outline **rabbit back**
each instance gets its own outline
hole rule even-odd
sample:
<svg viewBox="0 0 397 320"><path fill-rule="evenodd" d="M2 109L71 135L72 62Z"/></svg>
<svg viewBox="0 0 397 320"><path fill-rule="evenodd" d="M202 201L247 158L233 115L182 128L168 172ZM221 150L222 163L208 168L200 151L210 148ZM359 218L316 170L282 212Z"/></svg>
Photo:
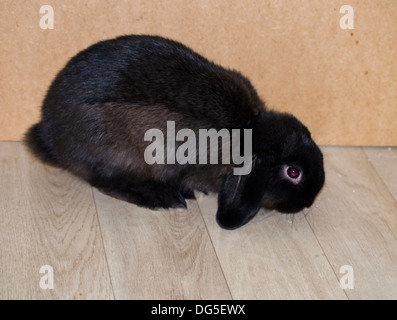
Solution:
<svg viewBox="0 0 397 320"><path fill-rule="evenodd" d="M92 169L102 166L135 173L141 179L175 179L182 175L191 177L185 180L191 185L206 185L202 189L217 189L226 169L208 166L203 174L203 166L191 166L189 173L186 166L170 165L158 165L150 166L143 161L143 153L148 144L143 141L144 133L151 128L157 128L165 132L167 120L175 121L176 129L190 128L197 134L199 129L246 128L263 107L263 103L248 80L237 72L225 69L209 61L178 42L154 36L125 36L97 43L73 57L55 78L48 91L42 107L42 121L29 131L27 139L31 148L46 161L63 167L89 181Z"/></svg>

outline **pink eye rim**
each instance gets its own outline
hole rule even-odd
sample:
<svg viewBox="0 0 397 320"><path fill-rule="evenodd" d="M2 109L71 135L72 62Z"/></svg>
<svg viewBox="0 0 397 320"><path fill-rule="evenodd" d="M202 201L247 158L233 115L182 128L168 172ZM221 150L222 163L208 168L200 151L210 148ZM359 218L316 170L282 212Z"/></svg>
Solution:
<svg viewBox="0 0 397 320"><path fill-rule="evenodd" d="M302 171L298 166L294 165L284 165L283 168L283 174L284 178L295 184L301 183L300 182L302 178Z"/></svg>

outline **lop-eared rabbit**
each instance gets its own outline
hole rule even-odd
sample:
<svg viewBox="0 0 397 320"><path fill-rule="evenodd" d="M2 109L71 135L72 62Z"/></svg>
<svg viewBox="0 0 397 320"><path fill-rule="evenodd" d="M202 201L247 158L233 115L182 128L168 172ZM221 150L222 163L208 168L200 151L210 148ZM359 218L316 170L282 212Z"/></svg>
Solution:
<svg viewBox="0 0 397 320"><path fill-rule="evenodd" d="M58 74L49 88L42 106L42 118L26 133L26 141L31 150L43 161L71 172L110 196L149 208L171 208L186 207L186 199L194 198L194 190L218 193L217 223L225 229L235 229L247 223L261 208L274 209L284 213L294 213L312 205L324 182L323 155L312 139L309 130L291 114L275 112L267 109L248 79L238 72L226 69L209 61L180 43L157 36L131 35L97 43L74 56ZM169 148L165 148L165 161L151 164L145 161L145 152L152 142L145 138L145 133L152 129L160 130L167 139L167 126L174 123L176 131L186 128L199 135L200 129L239 130L241 150L250 144L252 149L249 158L250 174L236 174L235 169L242 166L235 163L202 163L195 161L184 163L167 163ZM247 143L243 138L243 132L251 132L251 139ZM196 142L195 147L197 160L203 151ZM174 141L176 150L185 141Z"/></svg>

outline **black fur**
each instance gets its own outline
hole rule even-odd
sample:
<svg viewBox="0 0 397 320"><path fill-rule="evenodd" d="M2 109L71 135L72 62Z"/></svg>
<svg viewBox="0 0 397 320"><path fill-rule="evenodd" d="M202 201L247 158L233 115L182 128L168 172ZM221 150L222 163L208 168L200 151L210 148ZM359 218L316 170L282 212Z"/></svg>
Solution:
<svg viewBox="0 0 397 320"><path fill-rule="evenodd" d="M97 43L73 57L59 73L49 88L42 107L42 120L27 132L26 141L31 150L44 161L70 171L109 195L150 208L186 207L186 199L194 198L194 190L205 192L219 192L217 220L223 228L234 229L244 224L255 215L261 206L283 212L296 212L311 204L324 183L324 175L322 154L311 138L308 130L294 116L267 110L248 79L237 72L225 69L209 61L178 42L154 36L125 36ZM176 129L189 128L198 133L198 129L252 129L253 139L253 170L248 176L233 176L233 165L177 164L146 164L143 156L145 148L151 143L143 140L145 131L151 128L157 128L165 132L166 121L175 121ZM294 165L303 171L302 181L298 184L292 183L282 176L283 165Z"/></svg>
<svg viewBox="0 0 397 320"><path fill-rule="evenodd" d="M51 149L47 145L42 137L41 128L41 122L32 126L25 135L25 141L28 146L33 153L43 161L54 166L58 166L57 160L53 157Z"/></svg>
<svg viewBox="0 0 397 320"><path fill-rule="evenodd" d="M219 206L216 217L218 224L225 229L234 229L248 222L257 212L261 206L262 200L267 186L269 174L269 166L263 160L254 158L252 170L249 175L235 175L231 172L225 179L218 195L218 202Z"/></svg>

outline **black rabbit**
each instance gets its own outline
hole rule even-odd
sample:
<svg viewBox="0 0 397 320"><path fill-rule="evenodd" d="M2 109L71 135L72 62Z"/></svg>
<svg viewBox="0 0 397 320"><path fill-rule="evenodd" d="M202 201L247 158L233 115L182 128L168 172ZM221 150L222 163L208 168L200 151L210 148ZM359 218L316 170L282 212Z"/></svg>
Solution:
<svg viewBox="0 0 397 320"><path fill-rule="evenodd" d="M297 212L311 205L324 183L323 157L321 151L313 141L307 128L292 115L267 110L248 79L237 72L225 69L209 61L178 42L155 36L131 35L97 43L73 57L59 73L49 88L42 107L42 119L27 132L26 141L31 150L44 161L67 170L84 179L108 195L149 208L165 208L186 207L185 199L194 198L194 190L205 192L218 192L217 222L222 228L235 229L246 223L263 207L286 213ZM147 164L143 156L151 142L144 139L145 133L154 128L167 132L167 120L175 124L175 130L187 128L198 134L201 129L229 130L240 129L242 150L244 145L242 134L248 128L252 134L252 155L250 159L251 172L246 175L236 175L234 169L239 166L234 163L207 164L199 163L167 163L168 153L164 163ZM182 145L183 141L176 141L175 148ZM198 158L202 150L196 145ZM223 151L220 143L218 152Z"/></svg>

